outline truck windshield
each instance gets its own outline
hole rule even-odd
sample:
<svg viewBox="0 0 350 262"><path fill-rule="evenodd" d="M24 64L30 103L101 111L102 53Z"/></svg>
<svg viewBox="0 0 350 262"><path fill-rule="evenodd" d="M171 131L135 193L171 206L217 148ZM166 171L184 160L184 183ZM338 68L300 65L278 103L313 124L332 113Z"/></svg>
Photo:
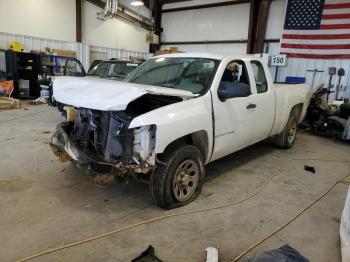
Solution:
<svg viewBox="0 0 350 262"><path fill-rule="evenodd" d="M134 71L126 78L126 82L140 84L151 85L184 90L189 91L195 94L202 94L208 90L220 60L201 58L166 58L163 57L151 59L145 62Z"/></svg>

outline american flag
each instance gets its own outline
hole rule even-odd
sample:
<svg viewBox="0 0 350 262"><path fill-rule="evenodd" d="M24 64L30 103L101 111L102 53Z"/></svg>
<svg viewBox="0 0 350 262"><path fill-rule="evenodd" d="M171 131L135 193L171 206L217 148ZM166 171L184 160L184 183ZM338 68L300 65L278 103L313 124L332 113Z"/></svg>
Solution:
<svg viewBox="0 0 350 262"><path fill-rule="evenodd" d="M285 54L289 57L304 58L337 59L346 58L350 58L350 0L288 0L287 8L280 50L281 54Z"/></svg>

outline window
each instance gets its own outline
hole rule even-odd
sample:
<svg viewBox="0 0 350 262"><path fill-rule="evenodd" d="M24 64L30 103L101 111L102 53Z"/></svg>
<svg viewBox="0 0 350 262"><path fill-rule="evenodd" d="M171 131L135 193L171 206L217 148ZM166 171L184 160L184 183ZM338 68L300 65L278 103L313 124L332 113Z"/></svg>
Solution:
<svg viewBox="0 0 350 262"><path fill-rule="evenodd" d="M65 75L68 76L83 76L84 74L80 64L76 60L70 59L68 59L66 63L65 70Z"/></svg>
<svg viewBox="0 0 350 262"><path fill-rule="evenodd" d="M212 79L215 74L219 61L205 58L190 58L182 57L170 58L163 57L151 59L145 62L135 70L127 77L126 81L132 83L136 83L148 85L152 85L189 91L195 94L203 94L209 89Z"/></svg>
<svg viewBox="0 0 350 262"><path fill-rule="evenodd" d="M257 91L257 93L262 93L267 92L268 88L268 86L264 69L261 63L257 61L251 61L251 64L253 71L255 79Z"/></svg>
<svg viewBox="0 0 350 262"><path fill-rule="evenodd" d="M225 70L221 81L232 82L237 82L249 85L249 79L245 65L243 61L237 60L235 61L233 61L228 64Z"/></svg>
<svg viewBox="0 0 350 262"><path fill-rule="evenodd" d="M123 79L130 73L139 65L137 64L122 62L116 62L111 65L111 69L109 70L108 77L113 77Z"/></svg>
<svg viewBox="0 0 350 262"><path fill-rule="evenodd" d="M95 76L105 77L108 73L110 69L111 63L107 62L103 62L96 64L88 73L88 75Z"/></svg>

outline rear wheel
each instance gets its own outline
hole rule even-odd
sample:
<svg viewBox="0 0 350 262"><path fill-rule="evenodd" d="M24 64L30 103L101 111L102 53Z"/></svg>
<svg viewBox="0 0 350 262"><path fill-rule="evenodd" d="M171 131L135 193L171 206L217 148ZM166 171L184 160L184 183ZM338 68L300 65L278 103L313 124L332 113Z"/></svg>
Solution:
<svg viewBox="0 0 350 262"><path fill-rule="evenodd" d="M204 174L204 167L202 154L200 152L197 148L191 145L181 145L183 146L168 150L160 158L160 163L151 175L150 184L150 189L154 203L160 207L166 209L176 208L188 204L197 198L201 190Z"/></svg>
<svg viewBox="0 0 350 262"><path fill-rule="evenodd" d="M285 128L282 133L276 136L275 141L276 145L281 148L287 149L292 147L295 141L297 133L298 121L296 110L292 110L289 119Z"/></svg>

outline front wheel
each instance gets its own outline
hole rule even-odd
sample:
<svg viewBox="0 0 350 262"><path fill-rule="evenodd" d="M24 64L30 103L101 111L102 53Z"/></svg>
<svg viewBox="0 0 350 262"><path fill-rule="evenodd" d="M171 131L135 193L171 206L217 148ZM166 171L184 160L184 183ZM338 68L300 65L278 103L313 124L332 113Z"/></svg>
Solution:
<svg viewBox="0 0 350 262"><path fill-rule="evenodd" d="M205 174L202 154L200 152L197 148L191 145L184 145L168 151L161 155L159 164L151 175L150 184L150 189L153 200L155 204L164 209L169 209L179 207L188 204L198 197L202 186L204 174Z"/></svg>
<svg viewBox="0 0 350 262"><path fill-rule="evenodd" d="M286 149L291 148L293 145L295 141L297 133L298 121L297 115L294 109L291 113L286 126L282 133L276 136L276 145L281 148Z"/></svg>

